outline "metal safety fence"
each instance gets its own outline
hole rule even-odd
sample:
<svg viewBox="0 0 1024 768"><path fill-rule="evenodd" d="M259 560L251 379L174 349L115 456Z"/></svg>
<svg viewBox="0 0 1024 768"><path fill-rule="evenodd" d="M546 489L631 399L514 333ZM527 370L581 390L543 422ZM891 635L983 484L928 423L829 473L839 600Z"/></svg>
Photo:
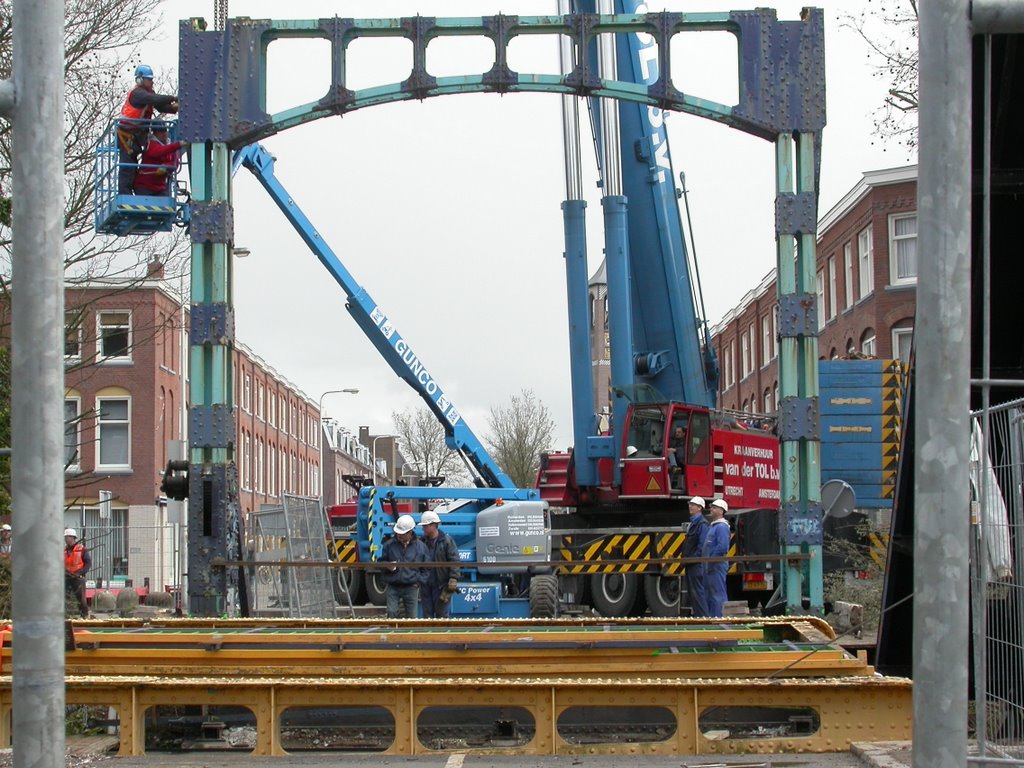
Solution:
<svg viewBox="0 0 1024 768"><path fill-rule="evenodd" d="M247 551L244 560L255 562L250 566L247 580L250 615L304 618L335 618L336 614L333 572L329 564L328 546L331 536L319 499L284 494L280 505L267 506L250 514L246 526Z"/></svg>
<svg viewBox="0 0 1024 768"><path fill-rule="evenodd" d="M90 553L92 563L86 582L87 596L91 601L97 591L104 590L116 593L123 589L135 589L144 602L149 594L158 592L179 593L182 572L181 543L181 525L171 524L146 526L128 525L124 515L113 515L109 518L102 518L93 510L87 510L78 526L81 539Z"/></svg>
<svg viewBox="0 0 1024 768"><path fill-rule="evenodd" d="M972 414L971 468L971 610L974 731L979 751L974 763L1024 766L1024 400L1018 400Z"/></svg>

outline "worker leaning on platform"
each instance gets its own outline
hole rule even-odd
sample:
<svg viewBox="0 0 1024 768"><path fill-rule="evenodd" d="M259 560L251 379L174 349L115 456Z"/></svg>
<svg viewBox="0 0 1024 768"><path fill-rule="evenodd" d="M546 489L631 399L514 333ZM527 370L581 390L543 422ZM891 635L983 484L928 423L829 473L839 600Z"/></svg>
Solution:
<svg viewBox="0 0 1024 768"><path fill-rule="evenodd" d="M420 588L426 578L426 569L415 564L429 561L425 544L414 534L416 523L410 515L402 515L396 521L393 529L394 535L386 541L383 547L381 559L387 563L382 579L386 587L387 614L389 618L418 618Z"/></svg>
<svg viewBox="0 0 1024 768"><path fill-rule="evenodd" d="M142 63L135 70L135 86L128 94L121 111L121 117L126 119L118 123L119 172L118 177L118 194L132 195L138 162L144 148L148 142L150 126L145 122L153 119L154 112L165 114L177 113L179 108L177 96L155 93L153 86L153 68Z"/></svg>

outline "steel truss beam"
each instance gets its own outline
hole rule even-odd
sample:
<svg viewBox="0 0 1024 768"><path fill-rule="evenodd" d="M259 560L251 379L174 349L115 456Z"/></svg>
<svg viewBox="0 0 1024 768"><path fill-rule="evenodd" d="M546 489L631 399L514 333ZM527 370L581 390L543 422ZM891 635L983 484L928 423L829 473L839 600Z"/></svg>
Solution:
<svg viewBox="0 0 1024 768"><path fill-rule="evenodd" d="M149 707L195 705L247 707L255 717L257 734L254 756L280 756L288 754L281 746L281 717L290 707L381 707L394 718L394 741L384 754L414 755L432 752L416 737L418 716L430 707L520 707L533 715L534 737L522 746L497 750L505 754L561 755L602 753L664 755L843 751L866 734L877 740L909 740L911 729L909 680L872 677L807 680L730 680L643 678L607 680L525 676L517 680L404 678L322 679L208 678L201 671L192 676L176 678L76 676L66 678L67 704L114 706L120 719L120 756L145 754L145 713ZM592 707L657 707L675 714L675 731L663 741L571 744L559 734L558 718L569 709ZM821 721L817 730L808 736L758 739L710 739L701 733L699 718L706 710L730 707L812 708ZM10 676L0 678L0 744L10 744Z"/></svg>

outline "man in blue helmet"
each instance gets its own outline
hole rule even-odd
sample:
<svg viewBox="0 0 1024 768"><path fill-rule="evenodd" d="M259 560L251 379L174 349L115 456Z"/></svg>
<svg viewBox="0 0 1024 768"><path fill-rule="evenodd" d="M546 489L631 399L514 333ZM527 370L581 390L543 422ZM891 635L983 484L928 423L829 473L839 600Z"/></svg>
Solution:
<svg viewBox="0 0 1024 768"><path fill-rule="evenodd" d="M118 194L132 194L139 157L144 146L151 126L146 122L153 119L154 112L165 114L177 113L179 107L177 96L160 94L155 93L153 87L153 69L149 65L141 64L135 70L136 85L128 94L121 111L122 120L118 125L119 170L118 179Z"/></svg>

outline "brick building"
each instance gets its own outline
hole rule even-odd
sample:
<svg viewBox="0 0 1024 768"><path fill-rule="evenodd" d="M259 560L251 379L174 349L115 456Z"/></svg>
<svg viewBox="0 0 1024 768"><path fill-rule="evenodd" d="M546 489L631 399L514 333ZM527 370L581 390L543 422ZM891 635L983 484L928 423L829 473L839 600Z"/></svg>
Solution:
<svg viewBox="0 0 1024 768"><path fill-rule="evenodd" d="M78 530L94 554L94 575L115 586L130 579L134 587L160 588L177 583L179 530L159 490L170 440L182 440L187 410L187 311L173 285L163 278L162 265L154 263L146 280L100 280L66 288L65 409L67 458L65 524ZM323 442L318 404L243 344L237 342L233 354L235 411L237 418L235 458L238 467L239 501L243 514L278 501L281 493L320 496ZM370 474L369 448L345 450L352 473ZM101 504L101 491L110 494L110 503Z"/></svg>
<svg viewBox="0 0 1024 768"><path fill-rule="evenodd" d="M917 262L916 165L868 172L818 223L816 290L820 357L833 358L853 355L908 359L915 315ZM719 406L753 412L774 412L778 402L778 332L775 273L774 269L711 329L721 371Z"/></svg>

